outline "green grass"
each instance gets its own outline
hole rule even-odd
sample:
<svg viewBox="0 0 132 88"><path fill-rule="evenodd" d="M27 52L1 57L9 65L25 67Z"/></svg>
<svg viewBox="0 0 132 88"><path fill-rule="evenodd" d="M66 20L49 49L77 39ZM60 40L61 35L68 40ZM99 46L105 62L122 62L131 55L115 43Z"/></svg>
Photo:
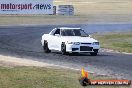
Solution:
<svg viewBox="0 0 132 88"><path fill-rule="evenodd" d="M0 88L84 88L79 84L78 79L80 76L80 72L78 71L69 70L65 69L59 69L47 68L31 67L20 67L10 68L4 67L0 67ZM107 86L107 88L130 88L125 86L123 87L111 86ZM97 76L96 79L106 79L109 77L101 76ZM97 86L87 86L89 87L85 87L88 88L97 88ZM92 74L89 75L90 79L95 79ZM98 88L106 88L106 86L98 86Z"/></svg>
<svg viewBox="0 0 132 88"><path fill-rule="evenodd" d="M65 70L55 69L40 68L34 67L22 67L8 68L4 68L0 67L0 87L3 88L81 88L81 87L78 82L78 76L79 76L76 71Z"/></svg>
<svg viewBox="0 0 132 88"><path fill-rule="evenodd" d="M55 0L54 3L54 5L61 5L70 4L74 5L75 9L75 14L77 15L81 15L96 14L132 14L132 1L130 0L125 1L127 0L62 0L64 1L60 0Z"/></svg>
<svg viewBox="0 0 132 88"><path fill-rule="evenodd" d="M131 14L106 14L108 15L104 14L90 14L86 15L79 15L69 16L51 15L22 15L24 16L20 15L19 16L17 15L5 15L1 16L0 14L0 26L7 25L13 26L20 25L58 25L73 24L89 24L93 23L91 24L98 23L120 23L124 22L122 23L132 22Z"/></svg>
<svg viewBox="0 0 132 88"><path fill-rule="evenodd" d="M119 32L115 33L112 33L98 34L93 35L94 37L100 41L101 45L102 48L113 49L114 50L118 50L120 52L125 52L132 53L132 32L118 33Z"/></svg>
<svg viewBox="0 0 132 88"><path fill-rule="evenodd" d="M61 24L78 24L87 22L88 20L87 16L63 16L47 15L22 15L24 16L20 15L2 15L4 16L0 16L0 25L54 25L58 24L56 25Z"/></svg>

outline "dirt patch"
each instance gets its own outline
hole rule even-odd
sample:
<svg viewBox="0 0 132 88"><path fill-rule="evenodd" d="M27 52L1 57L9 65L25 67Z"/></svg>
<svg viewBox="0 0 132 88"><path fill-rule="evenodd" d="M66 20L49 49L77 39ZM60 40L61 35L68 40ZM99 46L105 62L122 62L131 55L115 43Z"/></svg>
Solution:
<svg viewBox="0 0 132 88"><path fill-rule="evenodd" d="M45 63L32 60L27 59L29 60L23 58L19 58L8 56L6 56L0 55L0 66L14 67L15 66L36 66L41 67L54 66L46 63Z"/></svg>

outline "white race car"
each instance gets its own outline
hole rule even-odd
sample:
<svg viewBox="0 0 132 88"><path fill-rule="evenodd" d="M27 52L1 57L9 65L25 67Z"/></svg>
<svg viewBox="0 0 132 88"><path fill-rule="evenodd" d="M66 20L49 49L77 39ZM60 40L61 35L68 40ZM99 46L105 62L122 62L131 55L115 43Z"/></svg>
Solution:
<svg viewBox="0 0 132 88"><path fill-rule="evenodd" d="M89 53L93 56L96 56L98 52L98 51L100 48L99 42L96 40L92 38L80 28L72 28L63 27L59 28L56 28L52 30L49 34L44 34L42 37L41 43L42 43L43 48L46 54L47 53L51 52L51 50L55 50L60 51L63 53L61 54L76 53Z"/></svg>

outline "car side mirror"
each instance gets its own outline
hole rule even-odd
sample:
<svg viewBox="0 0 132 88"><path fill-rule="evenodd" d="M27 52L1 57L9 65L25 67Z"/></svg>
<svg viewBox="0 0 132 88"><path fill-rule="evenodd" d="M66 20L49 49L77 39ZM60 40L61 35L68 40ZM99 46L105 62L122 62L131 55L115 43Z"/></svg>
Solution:
<svg viewBox="0 0 132 88"><path fill-rule="evenodd" d="M89 37L92 37L90 34Z"/></svg>
<svg viewBox="0 0 132 88"><path fill-rule="evenodd" d="M61 34L56 34L54 35L59 37L60 35Z"/></svg>

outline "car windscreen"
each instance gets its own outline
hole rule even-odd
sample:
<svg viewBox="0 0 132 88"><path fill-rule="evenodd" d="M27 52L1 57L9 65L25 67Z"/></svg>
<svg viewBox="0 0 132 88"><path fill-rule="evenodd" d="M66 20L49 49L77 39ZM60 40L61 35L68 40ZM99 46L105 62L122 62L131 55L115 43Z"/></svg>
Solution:
<svg viewBox="0 0 132 88"><path fill-rule="evenodd" d="M64 36L88 36L83 30L79 29L64 29L61 31L61 35Z"/></svg>

